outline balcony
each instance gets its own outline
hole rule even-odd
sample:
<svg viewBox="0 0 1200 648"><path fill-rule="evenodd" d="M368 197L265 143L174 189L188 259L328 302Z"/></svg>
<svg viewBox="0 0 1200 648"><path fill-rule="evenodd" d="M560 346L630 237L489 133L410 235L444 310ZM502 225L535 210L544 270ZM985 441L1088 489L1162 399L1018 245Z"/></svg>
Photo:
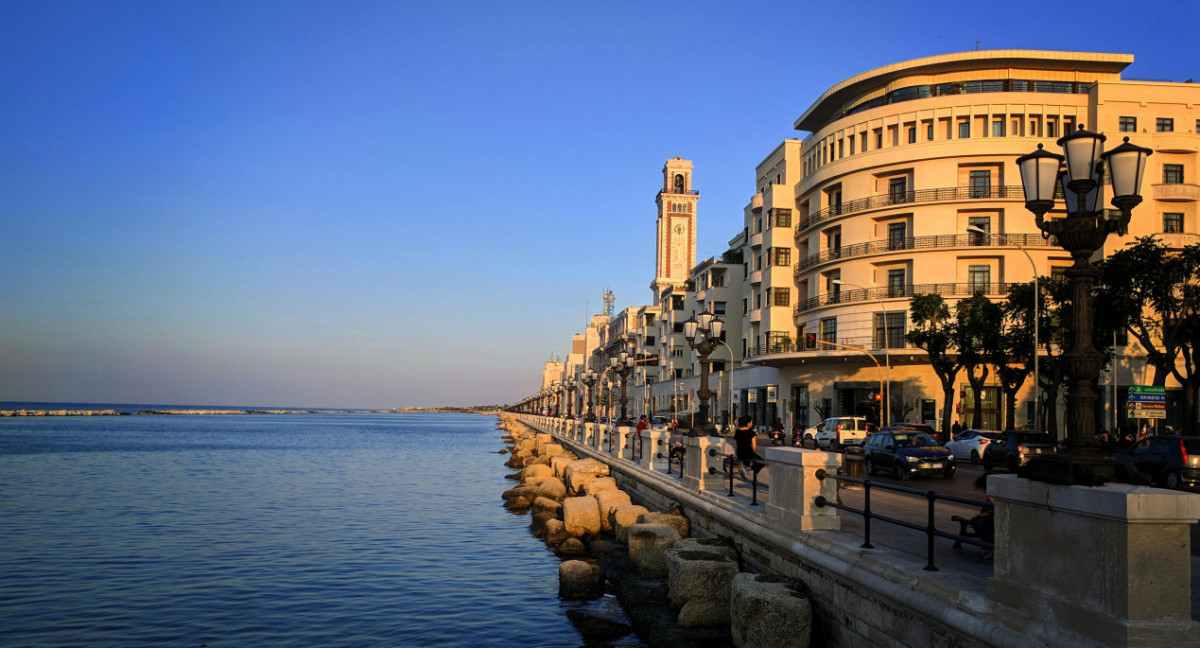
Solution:
<svg viewBox="0 0 1200 648"><path fill-rule="evenodd" d="M747 350L747 358L761 358L767 356L787 354L806 354L815 355L819 353L855 353L850 349L832 347L818 343L818 349L807 349L803 347L803 342L795 343L789 339L785 341L749 346ZM842 338L835 340L837 344L862 350L879 352L883 350L882 337L855 337L851 338ZM901 339L898 343L894 343L888 348L892 352L918 348Z"/></svg>
<svg viewBox="0 0 1200 648"><path fill-rule="evenodd" d="M1008 282L984 284L956 283L921 284L907 284L902 287L879 287L867 289L853 289L819 295L800 302L794 307L793 316L797 317L806 312L814 309L832 305L879 301L883 299L911 299L914 295L939 294L945 297L969 298L978 290L989 296L997 296L1006 295L1008 291Z"/></svg>
<svg viewBox="0 0 1200 648"><path fill-rule="evenodd" d="M763 206L763 195L761 192L755 194L751 199L750 206L752 211L757 213L761 211Z"/></svg>
<svg viewBox="0 0 1200 648"><path fill-rule="evenodd" d="M932 235L892 240L880 240L846 246L831 250L825 250L802 259L794 267L794 273L797 277L805 271L831 261L881 253L924 249L985 246L1001 246L1054 247L1053 239L1044 239L1041 234L1005 234L1001 237L965 233L961 234Z"/></svg>
<svg viewBox="0 0 1200 648"><path fill-rule="evenodd" d="M1158 184L1152 185L1152 197L1156 200L1171 202L1187 202L1200 200L1200 185L1185 183L1174 183L1170 184Z"/></svg>
<svg viewBox="0 0 1200 648"><path fill-rule="evenodd" d="M753 248L757 248L762 246L763 240L763 232L758 232L753 234L749 238L749 245Z"/></svg>
<svg viewBox="0 0 1200 648"><path fill-rule="evenodd" d="M845 202L818 211L800 219L797 229L797 234L811 227L839 216L862 212L881 208L946 201L1015 199L1024 200L1023 189L1019 184L986 188L972 187L954 187L918 190L904 192L883 194Z"/></svg>
<svg viewBox="0 0 1200 648"><path fill-rule="evenodd" d="M762 318L762 309L754 309L749 314L749 320L751 324L761 323Z"/></svg>
<svg viewBox="0 0 1200 648"><path fill-rule="evenodd" d="M762 280L763 272L762 270L758 270L750 273L749 280L750 284L753 285L761 284Z"/></svg>

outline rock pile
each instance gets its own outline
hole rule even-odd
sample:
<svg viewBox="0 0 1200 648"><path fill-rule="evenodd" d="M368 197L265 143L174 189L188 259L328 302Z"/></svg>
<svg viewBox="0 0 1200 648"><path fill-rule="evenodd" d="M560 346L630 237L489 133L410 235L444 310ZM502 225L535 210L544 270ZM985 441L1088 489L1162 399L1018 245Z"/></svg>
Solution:
<svg viewBox="0 0 1200 648"><path fill-rule="evenodd" d="M501 495L510 511L531 514L530 531L564 559L559 568L559 597L569 601L601 598L607 589L614 590L632 621L632 628L607 616L578 611L571 617L587 640L590 633L609 638L635 631L652 646L747 646L804 648L810 645L812 612L802 584L795 579L739 573L739 555L732 540L717 538L689 538L690 524L678 507L656 512L635 504L610 474L609 466L600 460L579 457L553 439L511 419L502 418L503 437L511 446L507 466L520 470L512 476L519 484Z"/></svg>

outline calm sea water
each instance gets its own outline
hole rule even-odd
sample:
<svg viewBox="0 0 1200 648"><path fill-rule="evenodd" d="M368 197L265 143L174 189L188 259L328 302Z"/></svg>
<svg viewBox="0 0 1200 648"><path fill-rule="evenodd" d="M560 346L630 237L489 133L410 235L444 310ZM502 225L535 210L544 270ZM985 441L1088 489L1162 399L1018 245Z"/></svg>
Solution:
<svg viewBox="0 0 1200 648"><path fill-rule="evenodd" d="M0 418L0 646L264 646L576 646L582 642L557 599L557 559L527 532L528 518L505 512L498 495L509 486L495 417L448 414L315 414L299 415Z"/></svg>

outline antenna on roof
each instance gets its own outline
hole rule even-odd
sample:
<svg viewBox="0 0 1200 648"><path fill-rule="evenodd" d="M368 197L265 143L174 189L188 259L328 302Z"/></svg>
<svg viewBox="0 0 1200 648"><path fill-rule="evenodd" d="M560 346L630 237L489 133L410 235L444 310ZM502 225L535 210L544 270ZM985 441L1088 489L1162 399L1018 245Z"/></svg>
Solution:
<svg viewBox="0 0 1200 648"><path fill-rule="evenodd" d="M613 316L613 312L615 300L615 295L607 285L603 294L604 306L604 315L611 317Z"/></svg>
<svg viewBox="0 0 1200 648"><path fill-rule="evenodd" d="M980 39L976 39L975 44L975 51L979 51L982 40Z"/></svg>

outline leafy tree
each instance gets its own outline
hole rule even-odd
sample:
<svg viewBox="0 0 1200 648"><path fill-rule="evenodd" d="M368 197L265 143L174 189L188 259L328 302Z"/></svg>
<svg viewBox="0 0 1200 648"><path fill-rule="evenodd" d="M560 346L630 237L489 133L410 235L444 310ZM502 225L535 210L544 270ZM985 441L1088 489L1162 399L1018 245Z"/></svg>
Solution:
<svg viewBox="0 0 1200 648"><path fill-rule="evenodd" d="M1173 375L1183 388L1184 402L1184 431L1190 434L1196 431L1196 392L1200 384L1197 368L1196 344L1200 317L1200 244L1194 244L1175 251L1153 237L1142 237L1106 258L1099 266L1101 271L1097 310L1124 327L1147 352L1147 362L1154 370L1152 385L1164 385L1167 375Z"/></svg>
<svg viewBox="0 0 1200 648"><path fill-rule="evenodd" d="M997 354L1001 344L1001 328L1003 314L1000 306L986 297L982 292L976 292L972 297L958 302L955 307L957 324L952 333L955 345L959 351L959 362L965 371L974 395L973 427L981 427L983 418L983 388L990 373L989 362Z"/></svg>
<svg viewBox="0 0 1200 648"><path fill-rule="evenodd" d="M1006 427L1015 427L1016 396L1033 370L1034 316L1034 283L1010 284L1007 299L1001 305L1003 324L998 339L999 344L993 349L989 360L995 368L1004 398ZM1039 302L1038 309L1039 318L1045 309Z"/></svg>
<svg viewBox="0 0 1200 648"><path fill-rule="evenodd" d="M931 366L940 381L943 391L943 410L941 430L943 434L949 434L950 428L952 407L954 400L954 381L962 366L959 360L959 354L952 352L956 322L952 316L949 308L940 294L913 295L910 301L910 319L913 326L905 335L907 341L927 353Z"/></svg>

